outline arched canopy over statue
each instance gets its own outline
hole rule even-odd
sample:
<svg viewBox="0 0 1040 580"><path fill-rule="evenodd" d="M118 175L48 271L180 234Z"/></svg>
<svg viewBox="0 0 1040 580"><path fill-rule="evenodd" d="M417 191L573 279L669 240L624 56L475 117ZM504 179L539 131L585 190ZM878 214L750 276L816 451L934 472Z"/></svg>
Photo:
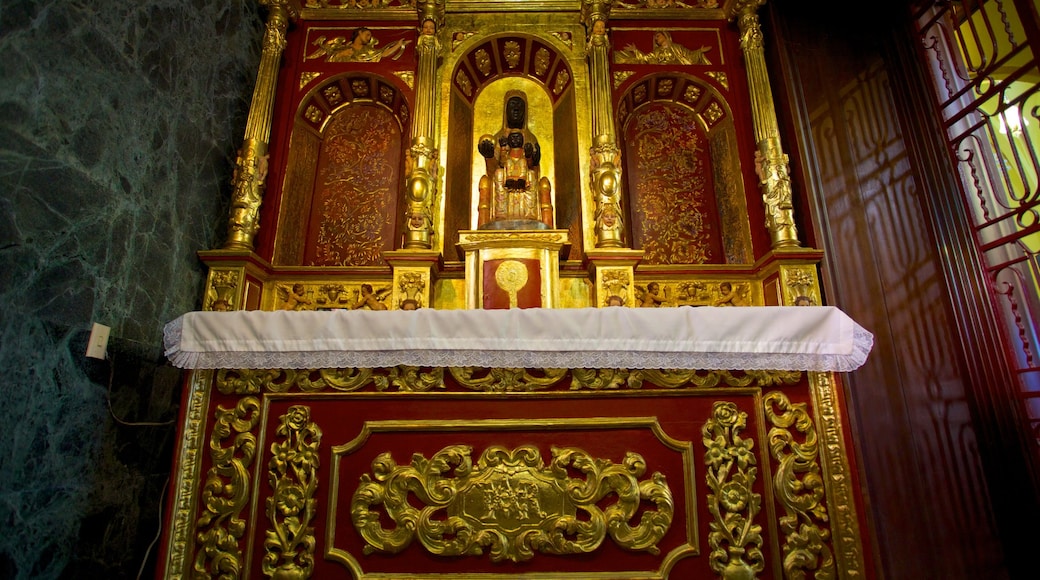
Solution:
<svg viewBox="0 0 1040 580"><path fill-rule="evenodd" d="M516 90L506 92L504 101L503 126L495 135L485 134L479 138L477 148L486 161L487 171L479 180L478 229L547 229L553 227L553 213L551 199L551 188L548 178L540 176L540 163L541 151L537 138L527 127L527 98L524 92Z"/></svg>

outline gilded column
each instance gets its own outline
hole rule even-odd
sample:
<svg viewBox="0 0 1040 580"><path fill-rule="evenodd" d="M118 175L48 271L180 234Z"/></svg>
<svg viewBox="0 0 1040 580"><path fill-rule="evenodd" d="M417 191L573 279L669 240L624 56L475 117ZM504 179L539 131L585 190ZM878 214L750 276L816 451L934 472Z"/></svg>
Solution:
<svg viewBox="0 0 1040 580"><path fill-rule="evenodd" d="M419 7L421 24L416 47L418 59L416 79L416 96L412 127L411 144L406 165L406 230L403 245L405 249L430 249L433 223L432 206L436 195L439 170L439 155L435 142L437 91L436 93L438 60L441 46L437 36L437 29L443 20L444 0L421 2Z"/></svg>
<svg viewBox="0 0 1040 580"><path fill-rule="evenodd" d="M254 90L243 143L238 152L233 179L233 186L227 239L223 247L227 249L252 250L254 237L259 229L259 209L262 201L268 167L268 147L271 129L273 107L280 59L286 45L286 33L289 17L289 6L287 0L259 0L260 4L268 6L268 11L257 80Z"/></svg>
<svg viewBox="0 0 1040 580"><path fill-rule="evenodd" d="M595 203L595 248L623 248L624 230L620 199L621 168L611 104L611 89L609 63L610 47L606 27L612 0L583 0L583 21L589 32L587 52L589 61L592 110L593 143L590 153L590 184Z"/></svg>
<svg viewBox="0 0 1040 580"><path fill-rule="evenodd" d="M730 20L737 19L741 36L740 41L745 60L751 97L752 117L756 140L755 167L759 178L765 207L766 225L771 237L771 246L775 248L800 246L794 219L788 155L784 154L780 142L778 126L765 60L762 33L757 12L758 7L763 6L766 0L739 0L731 6L728 16Z"/></svg>

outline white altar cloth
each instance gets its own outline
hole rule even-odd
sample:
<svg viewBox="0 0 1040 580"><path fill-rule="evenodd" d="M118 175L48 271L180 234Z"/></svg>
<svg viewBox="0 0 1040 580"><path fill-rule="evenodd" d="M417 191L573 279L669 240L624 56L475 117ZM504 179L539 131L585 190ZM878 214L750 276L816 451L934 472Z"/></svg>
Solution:
<svg viewBox="0 0 1040 580"><path fill-rule="evenodd" d="M165 355L178 368L226 369L268 368L372 368L402 365L439 367L691 369L852 371L863 364L873 345L873 336L836 307L715 307L550 309L371 311L366 310L189 312L168 323L164 330Z"/></svg>

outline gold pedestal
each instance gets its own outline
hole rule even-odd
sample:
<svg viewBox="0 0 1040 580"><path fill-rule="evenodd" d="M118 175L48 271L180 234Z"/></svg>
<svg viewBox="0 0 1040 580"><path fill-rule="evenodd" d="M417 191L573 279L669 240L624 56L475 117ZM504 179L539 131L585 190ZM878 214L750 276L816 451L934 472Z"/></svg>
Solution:
<svg viewBox="0 0 1040 580"><path fill-rule="evenodd" d="M555 308L559 301L559 268L560 254L570 248L567 230L469 230L460 232L457 247L465 255L466 309L529 308Z"/></svg>

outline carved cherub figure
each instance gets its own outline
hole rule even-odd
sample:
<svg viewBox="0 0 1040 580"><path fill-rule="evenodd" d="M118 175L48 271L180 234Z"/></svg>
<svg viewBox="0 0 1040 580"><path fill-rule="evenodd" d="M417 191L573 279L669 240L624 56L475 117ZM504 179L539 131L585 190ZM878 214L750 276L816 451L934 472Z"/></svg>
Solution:
<svg viewBox="0 0 1040 580"><path fill-rule="evenodd" d="M283 303L283 309L288 310L303 310L313 306L313 302L306 294L305 286L301 283L294 283L291 287L287 285L281 285L277 286L278 294Z"/></svg>
<svg viewBox="0 0 1040 580"><path fill-rule="evenodd" d="M720 297L714 301L713 306L745 306L746 302L743 298L739 289L735 289L730 282L723 282L719 285Z"/></svg>
<svg viewBox="0 0 1040 580"><path fill-rule="evenodd" d="M666 300L665 293L660 290L660 286L658 282L651 282L645 287L638 285L636 286L637 292L636 297L639 301L639 307L660 307Z"/></svg>
<svg viewBox="0 0 1040 580"><path fill-rule="evenodd" d="M387 306L383 301L391 290L388 286L381 288L377 291L373 289L372 285L366 283L361 285L358 300L350 309L360 309L366 307L371 310L388 310Z"/></svg>

